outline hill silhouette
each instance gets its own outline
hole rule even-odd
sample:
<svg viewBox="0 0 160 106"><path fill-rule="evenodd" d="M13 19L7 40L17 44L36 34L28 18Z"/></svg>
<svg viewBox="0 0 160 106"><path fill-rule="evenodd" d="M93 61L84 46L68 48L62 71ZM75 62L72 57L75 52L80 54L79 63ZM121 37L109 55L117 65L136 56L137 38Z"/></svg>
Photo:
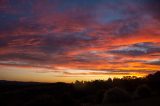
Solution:
<svg viewBox="0 0 160 106"><path fill-rule="evenodd" d="M64 83L60 82L56 83L45 83L27 82L7 81L1 80L0 83L0 106L37 106L35 105L42 106L122 106L120 105L127 106L154 106L160 106L159 99L160 101L160 72L155 72L157 73L151 74L143 78L140 78L128 76L121 78L117 78L104 80L84 81L77 81L74 83Z"/></svg>

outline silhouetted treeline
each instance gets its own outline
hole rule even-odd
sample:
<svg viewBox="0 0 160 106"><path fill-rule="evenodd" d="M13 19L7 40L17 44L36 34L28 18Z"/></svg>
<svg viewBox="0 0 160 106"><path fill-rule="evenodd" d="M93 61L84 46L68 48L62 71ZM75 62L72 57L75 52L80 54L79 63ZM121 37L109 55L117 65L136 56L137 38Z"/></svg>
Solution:
<svg viewBox="0 0 160 106"><path fill-rule="evenodd" d="M155 72L157 73L151 74L143 78L140 78L128 76L121 78L122 79L117 78L105 80L85 81L77 81L74 83L61 83L63 82L55 83L40 83L26 82L4 81L0 81L0 106L93 106L96 104L100 106L102 105L105 106L109 106L109 104L116 103L128 103L126 102L132 103L133 101L142 100L147 98L151 98L156 97L160 98L160 72Z"/></svg>

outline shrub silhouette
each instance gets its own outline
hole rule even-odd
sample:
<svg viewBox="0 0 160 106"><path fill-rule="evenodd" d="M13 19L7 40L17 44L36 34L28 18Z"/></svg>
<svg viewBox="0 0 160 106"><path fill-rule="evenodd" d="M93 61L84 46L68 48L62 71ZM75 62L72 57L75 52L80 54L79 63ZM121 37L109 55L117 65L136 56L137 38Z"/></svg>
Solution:
<svg viewBox="0 0 160 106"><path fill-rule="evenodd" d="M152 89L153 91L153 89L157 91L155 92L159 92L160 94L160 71L157 72L153 74L150 74L146 77L148 81L148 83Z"/></svg>
<svg viewBox="0 0 160 106"><path fill-rule="evenodd" d="M123 102L127 102L131 100L131 98L128 93L128 92L120 88L113 88L105 92L103 100L103 104L112 103L118 103Z"/></svg>
<svg viewBox="0 0 160 106"><path fill-rule="evenodd" d="M151 94L151 90L148 86L144 84L145 85L142 85L138 86L135 92L136 97L138 98L142 98L149 97Z"/></svg>

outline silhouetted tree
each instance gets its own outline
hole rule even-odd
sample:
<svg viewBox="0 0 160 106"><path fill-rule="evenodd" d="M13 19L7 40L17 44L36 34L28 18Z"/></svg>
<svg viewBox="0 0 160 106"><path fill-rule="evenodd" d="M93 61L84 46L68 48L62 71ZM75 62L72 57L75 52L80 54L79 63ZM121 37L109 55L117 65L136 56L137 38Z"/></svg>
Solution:
<svg viewBox="0 0 160 106"><path fill-rule="evenodd" d="M131 100L131 98L128 92L120 88L113 88L105 92L103 100L103 104L110 103L116 103L123 102L127 102Z"/></svg>
<svg viewBox="0 0 160 106"><path fill-rule="evenodd" d="M151 96L151 90L148 85L145 84L143 85L138 86L135 92L135 96L138 98L143 98Z"/></svg>

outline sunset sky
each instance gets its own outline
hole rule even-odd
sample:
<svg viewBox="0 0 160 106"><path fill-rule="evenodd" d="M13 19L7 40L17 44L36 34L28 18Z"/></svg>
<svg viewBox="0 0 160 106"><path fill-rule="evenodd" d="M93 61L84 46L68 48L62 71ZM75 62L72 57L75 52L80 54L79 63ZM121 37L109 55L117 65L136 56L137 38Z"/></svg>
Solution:
<svg viewBox="0 0 160 106"><path fill-rule="evenodd" d="M72 82L76 80L88 80L103 79L126 76L126 75L143 76L160 70L160 0L0 0L0 80L32 81L43 82L56 82L60 81L65 82Z"/></svg>

